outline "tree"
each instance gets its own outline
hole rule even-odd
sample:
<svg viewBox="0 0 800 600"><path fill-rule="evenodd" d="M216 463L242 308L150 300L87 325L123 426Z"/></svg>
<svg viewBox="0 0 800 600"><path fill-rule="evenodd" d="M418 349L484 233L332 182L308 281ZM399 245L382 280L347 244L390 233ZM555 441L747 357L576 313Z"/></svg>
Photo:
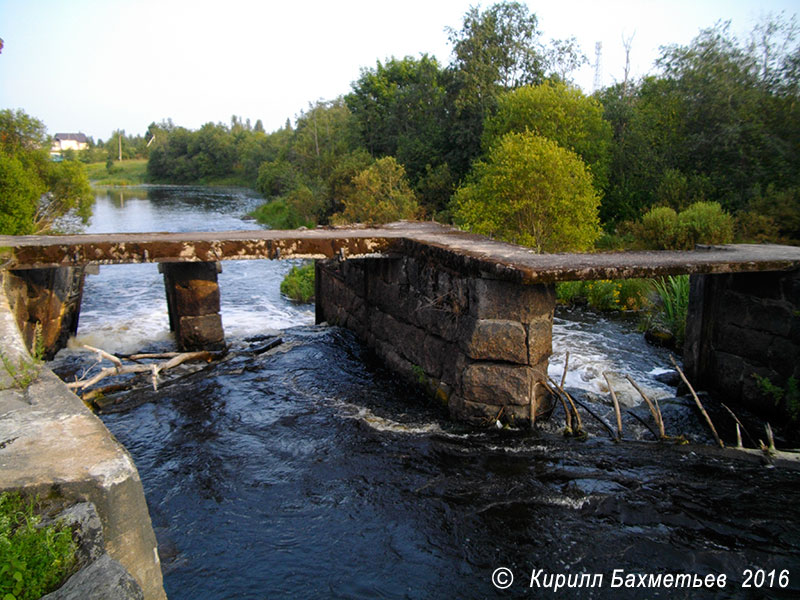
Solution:
<svg viewBox="0 0 800 600"><path fill-rule="evenodd" d="M478 7L471 7L464 16L461 30L448 29L450 41L453 45L454 58L450 66L452 76L448 89L449 112L451 116L449 147L447 161L457 179L466 174L472 162L481 152L481 135L485 119L494 112L497 97L501 92L524 85L541 83L544 79L546 58L539 42L538 19L525 5L517 2L500 2L481 12Z"/></svg>
<svg viewBox="0 0 800 600"><path fill-rule="evenodd" d="M363 143L374 157L393 156L404 166L411 185L419 190L426 204L434 206L438 190L428 190L424 180L429 170L441 168L445 164L447 145L447 75L434 58L423 55L418 59L407 57L402 59L390 58L384 65L379 61L374 69L364 69L345 100L353 115Z"/></svg>
<svg viewBox="0 0 800 600"><path fill-rule="evenodd" d="M500 138L510 132L522 132L529 131L557 142L561 146L574 152L584 160L593 176L595 188L600 192L607 187L612 137L611 125L603 118L603 108L595 99L585 96L578 88L562 83L546 82L537 86L525 86L499 96L497 112L487 120L484 130L483 141L485 148L489 148Z"/></svg>
<svg viewBox="0 0 800 600"><path fill-rule="evenodd" d="M49 232L59 219L71 213L86 222L91 214L92 194L84 167L76 161L52 162L49 157L50 142L43 123L19 110L15 111L7 110L0 111L0 233L14 235Z"/></svg>
<svg viewBox="0 0 800 600"><path fill-rule="evenodd" d="M538 46L538 18L529 12L525 5L517 2L500 2L481 13L478 7L471 7L465 15L461 31L448 30L455 56L454 67L461 73L467 94L482 104L496 95L499 89L512 89L522 85L538 83L543 80L545 60Z"/></svg>
<svg viewBox="0 0 800 600"><path fill-rule="evenodd" d="M578 156L555 142L530 132L512 133L505 135L491 148L485 161L476 162L471 179L456 191L453 202L453 212L457 224L475 232L533 248L538 252L577 251L590 250L599 235L598 198L592 186L591 176Z"/></svg>
<svg viewBox="0 0 800 600"><path fill-rule="evenodd" d="M383 157L353 177L351 191L343 200L344 210L333 217L333 221L340 224L353 223L380 224L405 219L415 219L419 214L419 206L405 176L405 169L392 157Z"/></svg>

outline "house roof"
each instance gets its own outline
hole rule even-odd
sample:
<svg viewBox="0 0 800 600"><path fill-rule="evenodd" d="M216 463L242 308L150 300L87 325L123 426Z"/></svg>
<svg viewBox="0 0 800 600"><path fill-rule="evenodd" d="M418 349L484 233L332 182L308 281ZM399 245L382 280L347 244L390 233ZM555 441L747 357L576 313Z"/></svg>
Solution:
<svg viewBox="0 0 800 600"><path fill-rule="evenodd" d="M72 140L81 143L88 143L88 140L85 134L81 133L57 133L53 138L58 141L67 140Z"/></svg>

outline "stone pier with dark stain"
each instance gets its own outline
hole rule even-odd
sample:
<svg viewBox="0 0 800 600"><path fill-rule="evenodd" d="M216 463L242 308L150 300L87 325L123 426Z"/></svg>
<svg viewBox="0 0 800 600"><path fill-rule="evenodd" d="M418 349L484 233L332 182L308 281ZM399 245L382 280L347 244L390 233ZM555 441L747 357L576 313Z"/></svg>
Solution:
<svg viewBox="0 0 800 600"><path fill-rule="evenodd" d="M44 358L51 359L58 350L66 345L68 338L77 332L79 313L82 299L84 278L84 267L53 267L34 269L19 269L6 272L3 278L3 287L23 339L30 350L35 353L42 351Z"/></svg>
<svg viewBox="0 0 800 600"><path fill-rule="evenodd" d="M421 257L404 256L395 258L317 261L316 276L317 287L316 310L317 323L323 321L350 329L394 371L444 404L454 419L482 424L498 421L515 425L527 425L552 412L552 401L545 384L550 353L555 296L553 283L525 285L502 280L473 277Z"/></svg>
<svg viewBox="0 0 800 600"><path fill-rule="evenodd" d="M220 293L217 279L217 275L221 268L219 263L209 262L195 262L193 263L161 263L160 268L164 278L170 328L174 332L179 349L184 351L205 350L219 350L225 347L224 335L220 312Z"/></svg>

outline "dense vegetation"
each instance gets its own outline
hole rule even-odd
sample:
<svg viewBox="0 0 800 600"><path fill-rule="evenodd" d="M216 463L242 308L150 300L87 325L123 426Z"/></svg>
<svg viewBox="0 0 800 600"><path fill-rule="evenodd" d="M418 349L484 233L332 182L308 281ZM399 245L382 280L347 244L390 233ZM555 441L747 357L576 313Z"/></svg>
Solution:
<svg viewBox="0 0 800 600"><path fill-rule="evenodd" d="M447 66L430 56L390 58L362 71L345 97L313 103L292 122L272 133L233 116L230 125L209 123L193 132L169 122L151 125L141 142L131 139L123 148L145 148L150 180L177 182L232 181L257 187L269 202L256 215L276 228L353 221L375 222L406 218L434 218L547 250L590 247L597 237L600 246L690 247L697 242L785 240L800 240L800 113L799 92L800 54L794 21L775 19L758 24L749 40L739 41L724 22L702 32L688 45L663 47L655 73L638 81L626 80L588 96L570 83L570 74L586 61L574 39L542 42L537 18L522 3L502 2L486 9L470 8L459 29L448 29L454 59ZM508 190L497 196L487 174L500 153L518 168L504 172ZM551 171L557 156L569 156L569 169L559 162L561 175L537 180L533 172ZM596 199L575 191L570 168L590 183ZM556 235L545 245L533 230L581 229ZM555 217L567 206L571 216L566 226ZM543 153L543 141L532 142L532 135L558 145ZM527 200L513 195L526 178ZM517 223L517 233L497 224L498 219ZM666 226L659 239L653 239L654 226ZM598 238L598 222L606 233Z"/></svg>
<svg viewBox="0 0 800 600"><path fill-rule="evenodd" d="M84 166L72 160L57 162L50 161L49 151L50 145L43 123L19 110L15 111L0 109L0 234L13 235L23 235L50 231L60 219L71 213L85 221L90 216L92 197Z"/></svg>
<svg viewBox="0 0 800 600"><path fill-rule="evenodd" d="M522 3L502 2L484 9L470 8L459 28L447 29L453 58L446 66L430 55L387 59L361 71L344 97L313 103L279 130L267 134L261 122L233 116L229 124L209 122L194 132L169 121L151 124L143 136L130 136L119 130L77 157L86 162L106 159L111 182L117 157L146 159L148 181L176 183L226 183L256 187L268 201L255 215L273 227L293 227L354 221L376 222L407 218L434 218L545 250L624 247L685 248L699 242L800 240L800 49L795 22L776 17L756 25L748 40L738 40L725 22L702 31L690 44L663 47L653 73L639 80L625 80L588 96L571 83L570 74L587 61L574 39L543 41L536 16ZM31 201L48 183L34 185L19 173L27 164L14 164L3 154L3 186L25 199L5 212L27 212L20 222L31 223ZM40 227L7 225L5 229L23 232ZM553 232L545 243L540 232Z"/></svg>
<svg viewBox="0 0 800 600"><path fill-rule="evenodd" d="M43 524L34 502L21 497L19 493L3 492L0 496L0 596L5 600L35 600L57 588L71 572L76 561L75 554L77 544L73 541L71 528L55 524Z"/></svg>

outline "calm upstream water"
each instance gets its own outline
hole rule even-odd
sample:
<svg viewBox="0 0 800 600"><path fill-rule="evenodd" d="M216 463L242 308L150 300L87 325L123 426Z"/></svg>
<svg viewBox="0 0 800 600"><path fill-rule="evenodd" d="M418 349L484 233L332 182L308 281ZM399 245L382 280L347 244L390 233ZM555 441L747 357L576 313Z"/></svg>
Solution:
<svg viewBox="0 0 800 600"><path fill-rule="evenodd" d="M582 412L590 436L585 442L562 437L563 414L559 408L550 424L536 431L474 430L447 422L446 415L378 364L346 330L313 325L313 306L292 304L280 296L278 284L293 262L287 261L225 262L220 276L223 324L232 349L226 361L166 384L146 402L125 412L102 415L103 421L132 454L140 472L159 543L167 592L170 599L231 598L727 598L792 598L800 595L800 474L784 467L768 468L760 460L718 452L706 445L655 444L647 430L626 414L627 441L616 445L589 415ZM611 408L596 400L605 393L603 371L629 374L662 399L673 392L653 378L669 363L667 355L646 345L630 320L562 310L557 315L551 372L560 378L566 350L571 353L567 383L609 421ZM87 278L78 341L116 352L172 348L162 281L155 265L110 266ZM242 217L260 201L248 191L177 187L147 187L99 194L90 232L219 230L257 228ZM708 589L614 588L614 575L725 575L727 585ZM676 401L673 422L667 417L668 432L706 441L705 432ZM602 574L595 588L551 590L559 575ZM75 349L62 351L53 364L64 373L93 361ZM260 354L253 351L273 334L284 340L276 349Z"/></svg>

